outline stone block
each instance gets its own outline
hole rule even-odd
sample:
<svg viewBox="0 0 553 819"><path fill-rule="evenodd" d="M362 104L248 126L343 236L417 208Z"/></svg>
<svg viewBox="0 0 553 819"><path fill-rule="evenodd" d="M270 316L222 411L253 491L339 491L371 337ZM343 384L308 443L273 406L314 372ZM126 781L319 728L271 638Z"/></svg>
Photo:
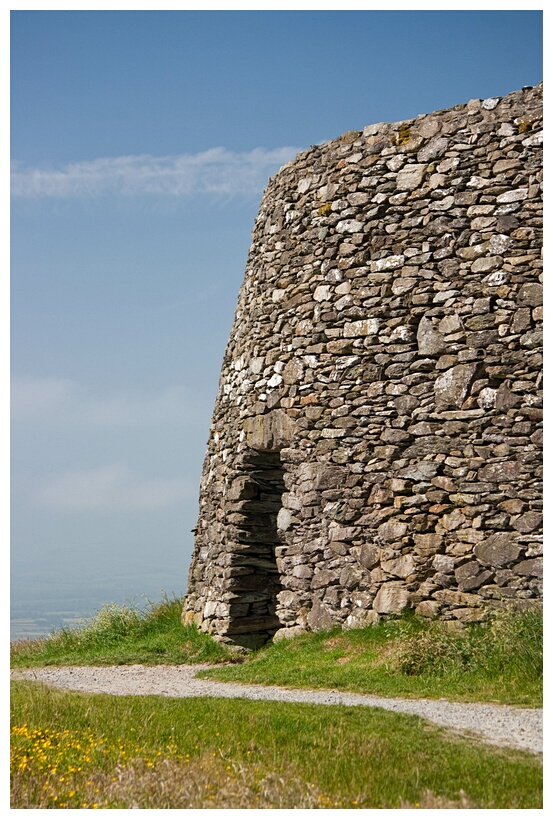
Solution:
<svg viewBox="0 0 553 819"><path fill-rule="evenodd" d="M314 589L324 588L333 583L338 582L339 576L334 571L325 569L316 569L311 580L311 588Z"/></svg>
<svg viewBox="0 0 553 819"><path fill-rule="evenodd" d="M311 462L302 464L298 470L297 477L298 483L303 484L307 484L310 489L319 490L323 490L335 488L342 486L348 471L344 467L330 463Z"/></svg>
<svg viewBox="0 0 553 819"><path fill-rule="evenodd" d="M407 523L395 520L391 520L381 524L378 528L378 536L385 542L392 542L400 540L407 532Z"/></svg>
<svg viewBox="0 0 553 819"><path fill-rule="evenodd" d="M432 460L423 460L412 464L398 471L397 475L401 478L405 478L414 482L424 482L429 481L435 477L441 465L437 462Z"/></svg>
<svg viewBox="0 0 553 819"><path fill-rule="evenodd" d="M310 611L307 616L307 623L312 631L318 631L330 628L334 625L335 621L333 613L323 605L320 600L316 599Z"/></svg>
<svg viewBox="0 0 553 819"><path fill-rule="evenodd" d="M421 184L428 166L426 164L416 163L405 165L398 173L396 179L396 186L398 190L405 190L409 191L418 188Z"/></svg>
<svg viewBox="0 0 553 819"><path fill-rule="evenodd" d="M442 589L433 593L433 597L439 602L459 607L464 607L477 608L481 606L482 602L480 597L475 594L470 594L452 589Z"/></svg>
<svg viewBox="0 0 553 819"><path fill-rule="evenodd" d="M444 547L444 542L443 535L439 533L433 532L432 533L418 534L413 535L415 544L414 549L416 553L424 557L433 555L441 551Z"/></svg>
<svg viewBox="0 0 553 819"><path fill-rule="evenodd" d="M520 533L525 534L536 531L541 528L543 520L542 512L530 511L515 520L512 525Z"/></svg>
<svg viewBox="0 0 553 819"><path fill-rule="evenodd" d="M522 561L513 567L513 572L518 575L523 576L528 576L542 578L543 576L543 558L539 557Z"/></svg>
<svg viewBox="0 0 553 819"><path fill-rule="evenodd" d="M517 479L521 473L521 464L517 461L504 461L496 463L491 463L484 466L478 470L478 481L497 483L511 483Z"/></svg>
<svg viewBox="0 0 553 819"><path fill-rule="evenodd" d="M403 586L399 586L392 583L384 583L379 590L374 600L373 605L374 610L380 614L400 614L410 603L410 598L408 590Z"/></svg>
<svg viewBox="0 0 553 819"><path fill-rule="evenodd" d="M462 405L467 395L471 384L477 370L477 365L473 363L468 363L464 364L460 364L442 373L436 380L434 387L434 391L436 403L448 406L452 405L460 408Z"/></svg>
<svg viewBox="0 0 553 819"><path fill-rule="evenodd" d="M279 642L283 640L287 640L292 639L306 633L306 629L301 626L293 626L289 627L282 628L276 631L272 638L273 642Z"/></svg>
<svg viewBox="0 0 553 819"><path fill-rule="evenodd" d="M379 563L381 551L377 546L371 543L365 543L360 548L357 558L360 565L367 569L372 569Z"/></svg>
<svg viewBox="0 0 553 819"><path fill-rule="evenodd" d="M487 614L485 610L480 608L459 608L451 610L452 616L462 623L475 622L480 622L486 618Z"/></svg>
<svg viewBox="0 0 553 819"><path fill-rule="evenodd" d="M372 336L378 333L380 325L379 319L374 318L350 322L345 324L344 329L344 338L350 338Z"/></svg>
<svg viewBox="0 0 553 819"><path fill-rule="evenodd" d="M439 319L428 316L423 316L420 321L417 330L417 344L420 355L425 356L436 356L446 351L447 347L444 337L438 328L440 323Z"/></svg>
<svg viewBox="0 0 553 819"><path fill-rule="evenodd" d="M420 616L430 619L436 618L440 612L441 608L442 608L440 603L436 601L427 600L423 600L417 605L415 609L415 613Z"/></svg>
<svg viewBox="0 0 553 819"><path fill-rule="evenodd" d="M277 409L267 414L244 419L243 426L248 446L256 450L277 450L289 445L293 442L296 429L295 421L283 411Z"/></svg>
<svg viewBox="0 0 553 819"><path fill-rule="evenodd" d="M387 573L404 579L411 575L415 570L415 562L413 557L409 554L400 557L385 561L382 561L381 565L383 570Z"/></svg>
<svg viewBox="0 0 553 819"><path fill-rule="evenodd" d="M302 579L311 579L313 575L313 568L309 565L304 564L300 564L293 567L292 572L291 572L293 576Z"/></svg>
<svg viewBox="0 0 553 819"><path fill-rule="evenodd" d="M532 307L537 307L543 305L543 285L537 282L535 283L529 283L521 285L517 298L517 300L520 304Z"/></svg>
<svg viewBox="0 0 553 819"><path fill-rule="evenodd" d="M455 559L453 556L445 554L436 554L432 562L432 567L438 571L447 574L453 572L455 565Z"/></svg>
<svg viewBox="0 0 553 819"><path fill-rule="evenodd" d="M479 561L485 565L500 568L514 562L518 558L521 553L522 549L518 542L518 533L510 532L499 532L493 534L488 538L475 546L474 552Z"/></svg>
<svg viewBox="0 0 553 819"><path fill-rule="evenodd" d="M380 620L380 616L375 610L371 609L354 608L351 613L346 619L343 626L345 630L365 628L369 626L376 625Z"/></svg>
<svg viewBox="0 0 553 819"><path fill-rule="evenodd" d="M298 606L301 600L300 596L296 593L292 591L288 590L283 590L277 594L277 598L279 605L285 608L293 608Z"/></svg>
<svg viewBox="0 0 553 819"><path fill-rule="evenodd" d="M477 561L470 561L462 565L455 570L455 577L460 591L470 591L479 588L493 578L493 573L487 570L482 570L481 564Z"/></svg>

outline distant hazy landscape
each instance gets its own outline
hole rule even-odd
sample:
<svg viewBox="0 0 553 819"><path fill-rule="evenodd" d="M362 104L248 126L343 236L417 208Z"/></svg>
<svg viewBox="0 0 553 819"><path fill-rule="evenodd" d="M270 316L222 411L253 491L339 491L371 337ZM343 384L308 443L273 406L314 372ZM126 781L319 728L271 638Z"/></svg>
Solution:
<svg viewBox="0 0 553 819"><path fill-rule="evenodd" d="M153 571L147 578L142 572L122 571L114 574L107 580L103 572L85 579L60 578L58 572L45 573L29 571L25 574L20 574L12 581L10 620L10 639L32 638L49 634L52 630L71 626L81 619L91 617L105 604L113 602L120 604L132 602L141 609L146 603L146 598L155 601L161 601L163 591L170 597L183 595L187 572L182 571L182 576L175 579L174 585L168 586L166 573Z"/></svg>

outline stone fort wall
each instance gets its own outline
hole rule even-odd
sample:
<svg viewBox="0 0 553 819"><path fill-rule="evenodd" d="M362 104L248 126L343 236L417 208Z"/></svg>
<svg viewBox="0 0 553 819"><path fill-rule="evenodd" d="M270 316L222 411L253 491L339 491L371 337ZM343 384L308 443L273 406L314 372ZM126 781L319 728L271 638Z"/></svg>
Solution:
<svg viewBox="0 0 553 819"><path fill-rule="evenodd" d="M220 639L254 647L269 639L336 624L359 627L412 606L420 615L465 621L481 620L488 608L515 602L522 606L541 596L542 292L541 257L542 233L542 85L499 98L478 100L403 122L374 124L303 152L270 180L260 207L230 340L225 354L200 489L200 509L183 618Z"/></svg>

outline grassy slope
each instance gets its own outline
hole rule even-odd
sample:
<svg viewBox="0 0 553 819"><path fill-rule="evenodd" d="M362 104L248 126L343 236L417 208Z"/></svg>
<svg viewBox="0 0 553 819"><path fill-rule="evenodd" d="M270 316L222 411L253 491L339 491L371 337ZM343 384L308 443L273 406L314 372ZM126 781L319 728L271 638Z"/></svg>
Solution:
<svg viewBox="0 0 553 819"><path fill-rule="evenodd" d="M144 612L129 606L106 605L91 622L81 628L63 629L44 639L16 641L11 646L11 666L15 668L54 665L106 665L147 664L220 663L230 658L230 653L209 637L191 626L185 628L181 623L182 601L167 599L158 604L150 604Z"/></svg>
<svg viewBox="0 0 553 819"><path fill-rule="evenodd" d="M404 805L429 807L536 808L541 804L541 761L528 754L508 751L461 740L415 717L371 709L213 699L178 700L160 697L115 697L56 691L36 684L15 683L12 698L12 807L133 807L148 808L233 807L237 808L398 807Z"/></svg>
<svg viewBox="0 0 553 819"><path fill-rule="evenodd" d="M271 645L251 654L241 663L219 644L193 627L183 627L180 621L181 602L177 600L166 600L141 612L126 607L106 606L86 628L61 631L49 639L12 644L12 667L50 665L195 663L204 662L227 665L202 673L216 679L292 686L330 688L391 696L431 697L470 701L490 701L533 706L542 704L542 619L538 611L498 616L484 626L473 624L456 633L439 621L430 622L411 616L392 620L367 629L345 632L337 630L303 636Z"/></svg>
<svg viewBox="0 0 553 819"><path fill-rule="evenodd" d="M540 706L542 701L542 618L538 612L500 615L483 627L476 624L456 632L437 621L429 623L410 616L365 629L347 632L335 631L306 635L262 648L242 665L210 670L199 674L215 679L299 687L328 688L393 696L444 698L460 701L481 701Z"/></svg>
<svg viewBox="0 0 553 819"><path fill-rule="evenodd" d="M174 700L157 697L113 697L56 691L35 683L13 683L12 704L12 808L100 807L125 808L255 808L456 807L535 808L541 805L541 761L527 754L496 749L458 738L414 717L369 709L215 699ZM58 632L49 639L12 644L12 666L197 662L224 663L209 673L220 678L313 687L328 687L379 693L538 704L541 696L541 618L535 614L498 618L486 627L473 626L456 635L439 623L430 624L410 616L367 630L313 634L264 648L241 663L228 664L230 654L210 638L180 624L181 601L167 600L142 612L125 607L107 606L83 629Z"/></svg>

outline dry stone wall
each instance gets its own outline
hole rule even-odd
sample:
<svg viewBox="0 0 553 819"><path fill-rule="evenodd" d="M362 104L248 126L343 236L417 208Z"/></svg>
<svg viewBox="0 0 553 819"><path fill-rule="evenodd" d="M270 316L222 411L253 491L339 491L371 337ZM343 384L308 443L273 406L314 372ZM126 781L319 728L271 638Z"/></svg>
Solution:
<svg viewBox="0 0 553 819"><path fill-rule="evenodd" d="M542 292L541 258L542 192L542 85L498 98L478 100L403 122L372 125L303 152L270 180L255 224L245 277L224 362L201 483L199 518L183 618L220 639L252 647L277 637L338 624L356 628L412 606L420 615L465 621L480 620L488 609L514 602L524 606L541 596Z"/></svg>

